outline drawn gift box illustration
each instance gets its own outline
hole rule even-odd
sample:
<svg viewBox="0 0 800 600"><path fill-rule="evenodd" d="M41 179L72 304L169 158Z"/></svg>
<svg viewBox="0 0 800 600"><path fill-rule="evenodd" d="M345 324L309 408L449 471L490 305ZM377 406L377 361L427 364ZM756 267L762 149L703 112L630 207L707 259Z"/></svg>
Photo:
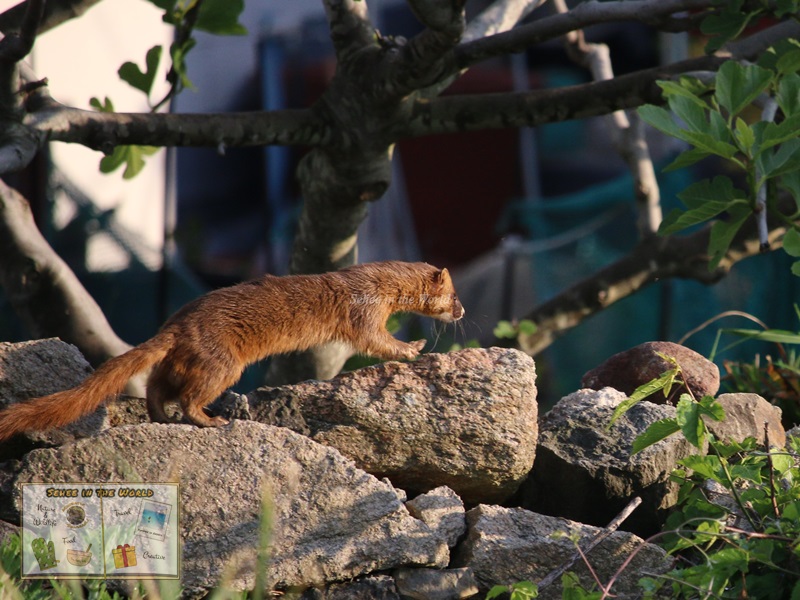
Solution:
<svg viewBox="0 0 800 600"><path fill-rule="evenodd" d="M117 548L112 550L115 566L118 569L136 566L137 562L136 559L135 546L131 546L127 544L118 545Z"/></svg>

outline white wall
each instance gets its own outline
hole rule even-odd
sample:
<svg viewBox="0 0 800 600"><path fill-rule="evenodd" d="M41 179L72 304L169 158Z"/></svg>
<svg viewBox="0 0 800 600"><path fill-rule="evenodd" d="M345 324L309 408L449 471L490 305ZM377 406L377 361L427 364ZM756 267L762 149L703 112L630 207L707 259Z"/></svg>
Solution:
<svg viewBox="0 0 800 600"><path fill-rule="evenodd" d="M90 97L110 97L117 111L149 111L145 95L118 78L117 68L128 59L143 67L146 52L152 46L161 44L168 48L173 31L162 23L160 11L149 2L124 0L104 0L81 17L67 22L43 35L36 41L31 62L38 77L47 77L51 94L59 102L79 108L89 109ZM51 143L52 156L58 167L102 209L116 208L116 215L120 224L131 230L140 238L147 250L144 257L151 268L159 267L162 238L165 185L165 151L150 157L144 170L133 180L122 180L122 169L108 175L100 173L98 165L103 155L78 144ZM98 235L90 242L88 261L90 270L118 270L126 266L123 253L105 236ZM158 100L167 90L163 75L158 75L153 96Z"/></svg>

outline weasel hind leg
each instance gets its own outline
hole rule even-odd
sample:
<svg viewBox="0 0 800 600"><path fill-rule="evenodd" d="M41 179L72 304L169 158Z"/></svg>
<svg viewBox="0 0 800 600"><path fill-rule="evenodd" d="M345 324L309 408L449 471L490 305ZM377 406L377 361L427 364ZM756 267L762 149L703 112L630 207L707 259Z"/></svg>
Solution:
<svg viewBox="0 0 800 600"><path fill-rule="evenodd" d="M148 379L146 391L146 401L148 414L152 422L167 423L178 423L177 418L172 418L167 415L165 409L165 403L172 401L178 401L179 397L179 389L172 381L169 371L160 364L152 372Z"/></svg>
<svg viewBox="0 0 800 600"><path fill-rule="evenodd" d="M178 401L183 411L185 419L195 425L202 427L217 427L227 425L229 421L220 416L212 417L203 410L239 378L227 375L228 370L219 368L195 369L198 374L195 378L186 376L190 370L180 368L181 364L174 356L172 362L164 361L153 370L148 380L147 391L147 402L148 412L152 421L170 423L179 422L168 417L164 409L165 402Z"/></svg>
<svg viewBox="0 0 800 600"><path fill-rule="evenodd" d="M181 391L180 397L181 406L185 417L192 423L201 427L217 427L227 425L230 421L220 416L210 417L204 409L228 388L231 383L220 378L213 379L209 378L201 382L187 382Z"/></svg>

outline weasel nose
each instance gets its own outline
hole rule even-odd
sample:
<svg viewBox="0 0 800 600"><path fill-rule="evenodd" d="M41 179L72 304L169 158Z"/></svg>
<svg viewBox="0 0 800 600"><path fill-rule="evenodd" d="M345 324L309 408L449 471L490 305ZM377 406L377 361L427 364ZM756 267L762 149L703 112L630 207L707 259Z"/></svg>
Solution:
<svg viewBox="0 0 800 600"><path fill-rule="evenodd" d="M453 311L453 316L454 320L458 320L462 318L465 314L465 310L462 304L458 301L456 301Z"/></svg>

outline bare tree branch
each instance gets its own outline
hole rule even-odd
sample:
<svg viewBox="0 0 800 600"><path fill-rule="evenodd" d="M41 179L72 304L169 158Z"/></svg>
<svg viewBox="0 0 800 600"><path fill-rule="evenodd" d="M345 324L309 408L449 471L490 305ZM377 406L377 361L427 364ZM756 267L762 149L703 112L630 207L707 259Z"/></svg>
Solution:
<svg viewBox="0 0 800 600"><path fill-rule="evenodd" d="M756 32L746 37L727 44L724 48L732 57L741 60L754 60L778 41L784 39L795 39L800 38L800 24L795 20L787 20Z"/></svg>
<svg viewBox="0 0 800 600"><path fill-rule="evenodd" d="M100 2L100 0L47 0L43 14L38 24L37 34L44 33L68 20L79 17L85 13L91 7ZM0 14L0 32L6 33L21 30L27 8L27 2L22 2Z"/></svg>
<svg viewBox="0 0 800 600"><path fill-rule="evenodd" d="M58 337L67 342L75 344L93 365L97 366L109 358L131 348L116 336L99 307L84 289L71 270L47 243L36 227L27 201L17 192L0 180L0 282L11 305L34 337Z"/></svg>
<svg viewBox="0 0 800 600"><path fill-rule="evenodd" d="M406 44L401 47L400 58L387 75L386 80L398 99L412 92L441 80L447 65L442 57L457 45L461 39L465 28L464 4L466 0L450 0L446 2L440 2L436 0L409 0L409 4L416 16L426 27L422 32L415 36Z"/></svg>
<svg viewBox="0 0 800 600"><path fill-rule="evenodd" d="M46 136L48 140L83 144L92 149L109 152L117 145L192 146L255 146L276 144L287 145L326 145L331 133L310 109L290 109L265 112L253 112L206 114L134 113L109 113L84 110L68 107L55 103L47 103L42 106L32 106L25 120L26 125Z"/></svg>
<svg viewBox="0 0 800 600"><path fill-rule="evenodd" d="M660 192L653 164L645 136L643 124L636 113L632 111L630 117L625 110L617 110L606 117L606 124L614 147L626 163L632 175L638 215L637 222L640 238L655 235L662 220L662 214L660 202ZM569 32L565 37L565 41L568 53L577 63L582 65L590 71L595 81L613 80L614 75L609 46L605 44L586 42L583 30ZM566 14L568 10L565 0L552 0L559 14Z"/></svg>
<svg viewBox="0 0 800 600"><path fill-rule="evenodd" d="M532 11L543 4L546 0L497 0L468 23L463 38L464 43L510 30Z"/></svg>
<svg viewBox="0 0 800 600"><path fill-rule="evenodd" d="M466 25L462 38L463 43L486 36L509 30L513 27L534 9L543 4L547 0L497 0ZM456 72L452 72L443 76L435 83L420 91L420 98L430 99L438 96L445 89L461 74L467 69ZM450 61L445 59L443 63L447 69Z"/></svg>
<svg viewBox="0 0 800 600"><path fill-rule="evenodd" d="M536 355L550 345L560 336L589 317L656 281L671 278L693 279L705 284L714 284L726 275L735 263L760 253L760 243L754 224L750 224L739 232L719 266L711 272L708 267L710 259L707 251L710 232L710 226L688 236L651 237L641 241L629 254L535 308L523 318L535 322L538 328L532 335L521 334L517 339L520 349L531 355ZM770 232L770 242L779 242L785 232L785 227L774 227Z"/></svg>
<svg viewBox="0 0 800 600"><path fill-rule="evenodd" d="M0 149L0 175L18 171L26 167L33 159L39 151L41 144L41 138L27 128L16 124L11 124L6 127L4 134L4 142Z"/></svg>
<svg viewBox="0 0 800 600"><path fill-rule="evenodd" d="M38 24L42 16L45 4L44 0L29 0L25 5L25 10L18 33L9 33L0 40L0 126L3 132L2 147L0 147L0 173L5 173L21 169L32 160L39 148L41 137L21 124L24 114L22 97L19 93L20 82L19 63L31 50L35 41Z"/></svg>
<svg viewBox="0 0 800 600"><path fill-rule="evenodd" d="M374 29L368 15L367 2L363 0L324 0L324 4L329 23L331 36L338 63L342 65L347 65L353 57L369 46L378 46Z"/></svg>
<svg viewBox="0 0 800 600"><path fill-rule="evenodd" d="M566 33L601 23L626 21L641 22L657 27L672 21L673 15L689 10L703 10L715 4L713 0L612 0L607 2L589 2L580 4L566 14L557 14L508 31L462 44L454 50L452 68L454 72L492 57L522 51L533 45L562 36Z"/></svg>
<svg viewBox="0 0 800 600"><path fill-rule="evenodd" d="M663 104L662 92L655 81L679 75L687 71L702 70L715 71L726 59L713 56L703 56L663 67L647 69L617 77L612 80L530 92L446 96L429 101L416 101L411 118L406 123L398 124L397 137L412 137L437 133L447 133L493 129L527 127L567 120L608 114L621 109L634 108L646 103Z"/></svg>

